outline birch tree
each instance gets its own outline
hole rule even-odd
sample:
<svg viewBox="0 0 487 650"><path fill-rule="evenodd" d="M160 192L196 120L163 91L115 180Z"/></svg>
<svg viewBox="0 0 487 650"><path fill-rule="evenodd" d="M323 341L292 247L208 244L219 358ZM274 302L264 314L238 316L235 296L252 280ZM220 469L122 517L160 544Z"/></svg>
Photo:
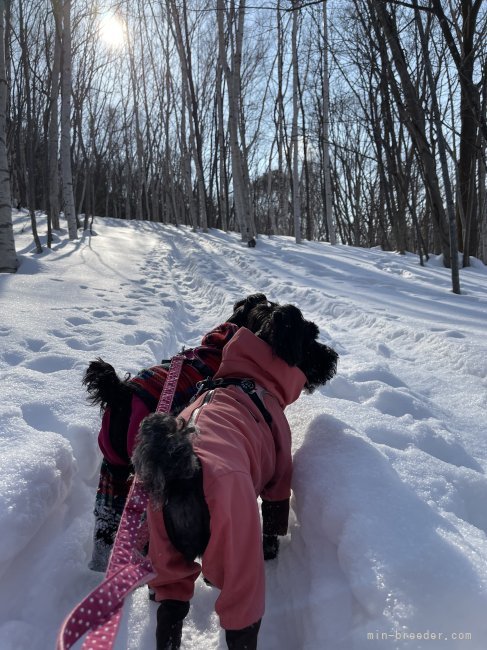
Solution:
<svg viewBox="0 0 487 650"><path fill-rule="evenodd" d="M188 37L187 13L186 0L183 0L181 21L177 6L174 0L167 0L168 13L170 17L170 25L176 42L182 73L182 90L189 113L190 149L195 167L199 202L198 201L200 221L203 232L207 232L208 226L206 204L206 191L202 159L202 142L200 130L198 104L194 84L192 65L191 49Z"/></svg>
<svg viewBox="0 0 487 650"><path fill-rule="evenodd" d="M298 9L299 7L298 0L293 0L292 33L292 56L293 78L292 90L293 100L292 129L291 137L293 166L292 171L293 205L294 229L296 243L301 243L301 214L300 191L299 157L298 118L299 109L298 104L299 80L299 68L297 48L298 18Z"/></svg>
<svg viewBox="0 0 487 650"><path fill-rule="evenodd" d="M59 219L60 208L59 201L59 112L58 107L61 58L61 12L59 6L59 0L52 0L54 22L55 26L54 31L54 38L53 61L51 71L51 75L49 116L48 155L49 201L48 216L53 229L59 230L60 226Z"/></svg>
<svg viewBox="0 0 487 650"><path fill-rule="evenodd" d="M325 215L329 236L329 240L332 245L336 244L336 237L333 213L330 160L329 125L329 68L328 64L329 54L328 25L327 0L323 0L322 6L323 16L323 85L322 89L323 93L323 163L324 167L323 171L324 179L325 205Z"/></svg>
<svg viewBox="0 0 487 650"><path fill-rule="evenodd" d="M71 96L72 74L71 27L71 0L62 0L62 66L61 89L61 163L62 189L64 213L67 222L69 239L77 239L78 235L77 228L77 220L73 190L73 179L71 161ZM57 8L55 2L53 6L55 12Z"/></svg>
<svg viewBox="0 0 487 650"><path fill-rule="evenodd" d="M7 149L6 134L6 124L7 96L8 92L5 53L5 23L6 3L10 0L0 0L0 272L6 272L11 273L16 271L18 264L16 256L12 222L12 208L10 186L10 178Z"/></svg>
<svg viewBox="0 0 487 650"><path fill-rule="evenodd" d="M42 246L38 234L35 208L36 190L35 184L36 180L34 150L35 127L33 118L31 74L30 63L28 53L27 27L24 21L23 4L23 0L19 4L19 29L20 43L22 55L22 64L25 88L26 120L27 120L26 131L26 160L27 196L32 232L37 253L42 253Z"/></svg>
<svg viewBox="0 0 487 650"><path fill-rule="evenodd" d="M249 199L248 189L245 182L246 175L243 168L245 162L239 138L239 130L241 75L242 54L245 18L245 4L243 0L239 3L237 12L234 0L230 0L230 9L226 11L224 0L217 0L218 41L219 45L219 59L224 70L227 84L228 100L228 123L235 211L243 241L248 241L253 234L251 230ZM228 39L228 45L230 52L230 64L227 56L226 39ZM227 30L225 30L225 19L226 17Z"/></svg>

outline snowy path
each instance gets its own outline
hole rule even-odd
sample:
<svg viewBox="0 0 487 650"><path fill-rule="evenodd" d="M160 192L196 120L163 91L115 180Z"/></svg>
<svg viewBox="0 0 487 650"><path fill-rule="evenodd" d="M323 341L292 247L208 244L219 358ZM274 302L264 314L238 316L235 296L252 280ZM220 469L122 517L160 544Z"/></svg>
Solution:
<svg viewBox="0 0 487 650"><path fill-rule="evenodd" d="M85 568L90 551L93 502L99 459L96 441L98 414L88 407L79 381L88 361L100 354L121 372L134 372L200 340L202 334L229 315L233 301L248 293L262 290L273 300L297 303L341 356L338 375L322 392L303 397L288 410L296 453L292 526L277 562L268 563L267 611L259 641L262 650L364 650L368 648L484 648L487 630L484 613L487 603L487 433L485 424L487 376L487 270L479 263L462 273L462 297L449 293L449 274L435 259L422 269L414 256L308 243L298 247L289 238L260 239L255 250L244 249L236 236L213 231L204 235L148 223L107 222L96 224L98 236L59 245L39 259L29 254L27 244L19 274L0 278L1 463L0 500L0 649L41 650L52 647L56 631L64 615L100 578ZM183 648L195 650L226 647L212 608L215 592L199 582L184 637ZM118 650L153 648L155 608L142 588L130 599L117 645ZM441 640L396 639L395 634L426 632L445 635ZM388 639L367 639L367 634L389 634ZM471 641L451 637L471 633Z"/></svg>

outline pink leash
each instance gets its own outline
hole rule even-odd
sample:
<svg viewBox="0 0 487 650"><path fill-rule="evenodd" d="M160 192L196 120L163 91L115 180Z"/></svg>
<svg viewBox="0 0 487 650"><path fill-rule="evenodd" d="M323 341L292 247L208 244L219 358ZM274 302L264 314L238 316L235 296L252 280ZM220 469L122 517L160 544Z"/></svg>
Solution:
<svg viewBox="0 0 487 650"><path fill-rule="evenodd" d="M124 599L136 588L146 583L155 576L149 560L141 554L148 540L147 520L140 522L148 504L148 494L135 477L127 499L104 580L81 602L72 611L64 621L57 638L56 650L69 650L84 634L88 634L83 643L82 650L111 650L114 644L121 618ZM170 412L183 362L188 355L173 356L156 412Z"/></svg>

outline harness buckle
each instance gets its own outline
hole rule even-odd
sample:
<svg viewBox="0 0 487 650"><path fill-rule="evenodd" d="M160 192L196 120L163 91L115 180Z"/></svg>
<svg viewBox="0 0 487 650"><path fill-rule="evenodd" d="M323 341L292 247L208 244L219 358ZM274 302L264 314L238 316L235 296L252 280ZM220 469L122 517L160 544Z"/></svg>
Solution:
<svg viewBox="0 0 487 650"><path fill-rule="evenodd" d="M240 386L245 393L250 394L250 393L255 391L255 382L251 379L242 379L240 385Z"/></svg>

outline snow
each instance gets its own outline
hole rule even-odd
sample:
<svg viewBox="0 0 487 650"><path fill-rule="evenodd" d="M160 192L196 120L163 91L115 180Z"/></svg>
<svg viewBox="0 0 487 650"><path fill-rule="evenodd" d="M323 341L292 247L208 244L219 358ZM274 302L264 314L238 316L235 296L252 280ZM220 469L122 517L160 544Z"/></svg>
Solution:
<svg viewBox="0 0 487 650"><path fill-rule="evenodd" d="M0 438L0 650L45 650L53 647L62 619L102 578L88 569L93 522L92 512L101 456L96 443L100 414L88 404L80 380L89 361L101 355L121 372L133 373L199 341L203 333L226 318L234 301L251 292L263 291L273 300L296 303L321 329L321 338L340 353L338 376L314 395L302 397L286 411L293 431L295 462L291 524L277 560L267 563L267 609L258 642L262 650L477 649L487 648L487 433L485 421L487 401L487 268L478 260L461 272L462 296L451 293L449 272L435 256L422 268L416 256L311 242L296 245L289 237L260 238L255 249L244 248L236 234L194 233L187 229L142 222L95 219L95 233L72 243L56 236L52 250L34 254L25 214L15 213L16 242L21 264L17 274L0 276ZM199 581L183 635L183 650L224 649L224 637L213 611L216 591ZM155 607L142 587L127 601L116 649L154 648Z"/></svg>

